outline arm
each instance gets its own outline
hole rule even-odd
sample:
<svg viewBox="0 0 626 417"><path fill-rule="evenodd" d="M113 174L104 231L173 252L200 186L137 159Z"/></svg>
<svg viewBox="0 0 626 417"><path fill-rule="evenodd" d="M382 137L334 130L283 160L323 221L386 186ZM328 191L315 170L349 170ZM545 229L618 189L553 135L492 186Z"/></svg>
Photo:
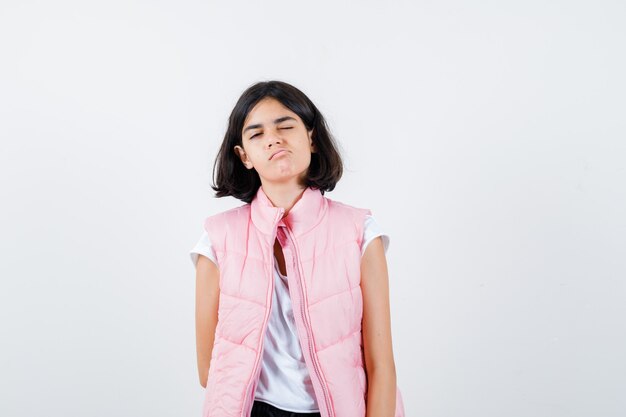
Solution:
<svg viewBox="0 0 626 417"><path fill-rule="evenodd" d="M363 319L362 328L365 366L368 383L368 390L366 412L366 417L390 417L395 415L396 399L396 373L392 347L388 276L387 266L382 239L378 237L369 243L361 260L361 286L363 297Z"/></svg>
<svg viewBox="0 0 626 417"><path fill-rule="evenodd" d="M196 333L197 360L200 383L203 388L206 388L207 380L215 334L215 330L217 323L217 319L219 295L219 271L217 267L211 260L201 254L198 258L196 268L196 302L195 311Z"/></svg>

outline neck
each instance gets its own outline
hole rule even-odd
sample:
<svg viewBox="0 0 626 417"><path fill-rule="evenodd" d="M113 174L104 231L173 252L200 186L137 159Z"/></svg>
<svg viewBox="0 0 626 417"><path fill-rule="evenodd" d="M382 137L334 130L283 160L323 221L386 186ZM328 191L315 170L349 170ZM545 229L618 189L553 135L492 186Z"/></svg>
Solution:
<svg viewBox="0 0 626 417"><path fill-rule="evenodd" d="M288 184L263 184L262 187L263 191L275 207L280 207L285 209L283 217L287 216L288 212L302 196L307 186Z"/></svg>

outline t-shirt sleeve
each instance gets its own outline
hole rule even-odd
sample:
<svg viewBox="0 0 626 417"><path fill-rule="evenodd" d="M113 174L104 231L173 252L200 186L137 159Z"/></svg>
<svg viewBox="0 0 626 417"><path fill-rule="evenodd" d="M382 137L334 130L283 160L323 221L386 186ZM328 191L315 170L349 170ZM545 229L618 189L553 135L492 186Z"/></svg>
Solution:
<svg viewBox="0 0 626 417"><path fill-rule="evenodd" d="M210 259L214 263L217 265L216 256L212 248L210 240L208 235L206 231L203 232L196 244L190 252L190 257L194 267L197 265L198 256L203 255Z"/></svg>
<svg viewBox="0 0 626 417"><path fill-rule="evenodd" d="M388 249L389 243L389 236L383 232L379 225L371 215L366 215L364 226L362 243L361 248L361 256L363 256L367 246L375 237L381 236L383 243L385 254L386 254Z"/></svg>

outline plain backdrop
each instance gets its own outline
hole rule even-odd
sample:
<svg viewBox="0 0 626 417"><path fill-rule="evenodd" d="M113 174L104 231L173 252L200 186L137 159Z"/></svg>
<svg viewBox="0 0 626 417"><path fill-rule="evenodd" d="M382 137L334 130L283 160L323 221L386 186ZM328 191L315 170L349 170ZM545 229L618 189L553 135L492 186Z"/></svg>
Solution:
<svg viewBox="0 0 626 417"><path fill-rule="evenodd" d="M277 79L291 83L307 94L325 115L345 157L345 175L328 198L370 209L390 238L388 261L391 291L393 338L399 386L404 395L407 416L452 417L616 417L626 415L626 65L626 6L621 1L245 1L0 1L0 280L0 413L3 417L200 416L204 391L197 376L194 325L195 271L188 254L200 236L204 217L243 203L232 198L215 199L210 188L213 164L232 107L245 88L258 81Z"/></svg>

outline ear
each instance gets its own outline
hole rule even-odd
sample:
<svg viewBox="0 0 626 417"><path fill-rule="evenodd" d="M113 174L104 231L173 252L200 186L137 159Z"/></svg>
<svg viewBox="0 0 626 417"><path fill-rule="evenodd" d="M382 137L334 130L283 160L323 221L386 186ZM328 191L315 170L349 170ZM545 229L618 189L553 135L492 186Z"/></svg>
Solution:
<svg viewBox="0 0 626 417"><path fill-rule="evenodd" d="M237 145L234 147L234 151L238 156L244 165L247 169L252 169L253 167L252 163L249 159L248 156L245 151L241 146Z"/></svg>
<svg viewBox="0 0 626 417"><path fill-rule="evenodd" d="M312 138L314 130L315 129L311 129L308 133L309 138L310 148L311 152L313 153L317 152L317 151L316 147Z"/></svg>

